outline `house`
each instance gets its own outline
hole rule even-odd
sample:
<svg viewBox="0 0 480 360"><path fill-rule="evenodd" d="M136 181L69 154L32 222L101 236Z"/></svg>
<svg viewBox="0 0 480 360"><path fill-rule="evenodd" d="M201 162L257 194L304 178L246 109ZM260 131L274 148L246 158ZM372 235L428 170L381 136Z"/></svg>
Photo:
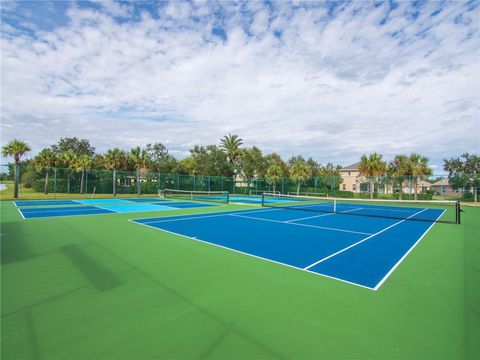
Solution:
<svg viewBox="0 0 480 360"><path fill-rule="evenodd" d="M436 182L431 185L431 189L434 190L436 195L456 196L460 196L464 193L464 189L457 189L455 190L450 186L448 178L444 178Z"/></svg>
<svg viewBox="0 0 480 360"><path fill-rule="evenodd" d="M351 191L356 193L360 192L360 187L358 183L358 179L360 175L358 168L361 162L357 162L357 163L344 167L340 170L340 175L344 181L340 185L340 189L338 190L345 191Z"/></svg>
<svg viewBox="0 0 480 360"><path fill-rule="evenodd" d="M355 193L368 192L369 190L369 183L367 178L360 175L358 168L361 162L358 162L340 169L340 175L344 181L339 186L339 190L344 191L351 191ZM379 181L374 183L374 192L389 193L399 192L398 185L395 190L393 184L389 181ZM432 184L423 180L418 180L417 185L417 192L420 193L431 189ZM402 193L413 194L414 192L414 186L410 181L406 180L403 184L402 189Z"/></svg>

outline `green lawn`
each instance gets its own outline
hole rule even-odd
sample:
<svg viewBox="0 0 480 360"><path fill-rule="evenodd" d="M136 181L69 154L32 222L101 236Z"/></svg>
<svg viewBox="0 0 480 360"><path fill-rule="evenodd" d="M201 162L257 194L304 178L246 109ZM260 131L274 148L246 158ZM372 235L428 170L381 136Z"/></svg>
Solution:
<svg viewBox="0 0 480 360"><path fill-rule="evenodd" d="M1 201L1 313L2 359L199 359L448 359L476 359L480 357L479 340L480 207L465 207L462 225L436 224L381 288L376 292L257 259L131 223L126 219L158 216L158 213L123 214L23 220L11 201ZM216 211L210 208L181 211L185 213ZM230 210L240 205L229 205Z"/></svg>
<svg viewBox="0 0 480 360"><path fill-rule="evenodd" d="M20 185L19 192L19 200L41 200L64 199L77 199L92 198L113 198L113 194L94 194L64 193L51 193L45 194L42 192L37 192L32 188L26 188ZM0 192L0 200L14 200L14 183L11 181L1 182L6 185L7 189ZM138 197L138 194L118 194L118 197ZM158 194L144 194L140 197L156 196Z"/></svg>

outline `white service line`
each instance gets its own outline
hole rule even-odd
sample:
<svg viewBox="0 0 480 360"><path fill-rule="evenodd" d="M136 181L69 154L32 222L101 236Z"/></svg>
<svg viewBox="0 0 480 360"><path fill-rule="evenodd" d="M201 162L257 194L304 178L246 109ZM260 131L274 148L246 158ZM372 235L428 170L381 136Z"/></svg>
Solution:
<svg viewBox="0 0 480 360"><path fill-rule="evenodd" d="M353 209L340 212L336 213L337 212L333 212L326 214L318 215L306 217L284 221L285 223L289 223L297 221L309 219L314 218L329 216L339 214L351 212L360 210L363 208L355 208L357 209Z"/></svg>
<svg viewBox="0 0 480 360"><path fill-rule="evenodd" d="M48 213L54 213L58 212L65 213L87 211L97 210L95 209L89 209L81 208L69 209L68 207L64 207L65 210L59 210L41 211L43 210L37 211L26 211L25 214L36 214L41 213L39 214ZM100 210L107 210L109 209L105 209L98 207L100 206L92 206L99 209ZM32 210L30 209L23 209L26 210Z"/></svg>
<svg viewBox="0 0 480 360"><path fill-rule="evenodd" d="M373 288L346 280L332 276L308 270L292 265L291 265L274 260L238 250L212 242L202 240L196 237L186 235L163 229L161 227L157 227L149 225L150 224L139 223L134 220L128 220L128 221L138 225L142 225L150 228L189 239L220 248L259 259L298 270L304 271L315 275L339 281L366 289L370 290L374 290Z"/></svg>
<svg viewBox="0 0 480 360"><path fill-rule="evenodd" d="M23 219L23 220L27 220L26 219L23 213L20 208L17 207L18 212L19 212Z"/></svg>
<svg viewBox="0 0 480 360"><path fill-rule="evenodd" d="M445 209L430 226L422 235L411 247L398 261L389 271L377 284L373 290L377 290L388 278L407 256L417 245L435 224L438 219L441 218L446 211L446 209Z"/></svg>
<svg viewBox="0 0 480 360"><path fill-rule="evenodd" d="M371 233L360 232L342 229L337 228L327 227L312 225L298 223L288 222L276 220L260 218L248 216L246 216L238 214L229 214L229 216L239 217L261 221L273 222L278 223L290 225L307 227L334 231L352 233L364 235L371 235Z"/></svg>
<svg viewBox="0 0 480 360"><path fill-rule="evenodd" d="M384 232L389 229L394 227L402 223L410 218L423 212L427 210L426 208L418 212L414 214L413 214L407 218L393 224L383 229L378 232L371 235L351 245L334 253L315 262L311 264L303 269L307 270L333 257L350 249Z"/></svg>

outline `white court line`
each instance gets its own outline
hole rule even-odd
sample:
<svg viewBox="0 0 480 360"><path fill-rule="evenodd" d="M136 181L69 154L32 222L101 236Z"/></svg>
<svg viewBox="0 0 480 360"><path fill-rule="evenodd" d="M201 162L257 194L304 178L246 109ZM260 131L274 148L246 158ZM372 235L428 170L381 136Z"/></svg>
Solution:
<svg viewBox="0 0 480 360"><path fill-rule="evenodd" d="M357 209L348 210L340 212L333 212L326 214L312 216L295 219L289 220L283 222L288 223L303 220L308 219L321 217L330 216L332 215L346 213L355 211L362 210L362 208L355 208Z"/></svg>
<svg viewBox="0 0 480 360"><path fill-rule="evenodd" d="M140 224L150 224L168 222L179 221L190 220L206 218L220 217L229 215L231 213L229 212L221 212L223 213L212 215L200 216L180 217L182 218L170 219L170 218L175 216L166 217L162 220L158 220L158 218L153 218L151 219L155 221L150 221L143 223L143 222ZM129 220L132 221L137 221L135 220ZM182 215L178 215L176 217L180 216ZM141 220L143 219L139 219L137 220Z"/></svg>
<svg viewBox="0 0 480 360"><path fill-rule="evenodd" d="M230 210L218 212L203 212L194 214L184 215L179 215L167 216L160 218L151 218L152 221L144 222L150 224L164 222L182 221L185 220L202 218L213 217L219 217L228 215L236 213L248 214L249 213L257 213L278 210L280 209L271 209L261 210L263 209L245 210L240 209L238 210ZM131 221L144 220L146 219L130 219ZM210 214L205 216L199 216L197 215Z"/></svg>
<svg viewBox="0 0 480 360"><path fill-rule="evenodd" d="M23 209L26 210L38 210L36 211L28 211L24 212L27 214L38 213L48 213L63 212L67 212L84 211L95 210L93 209L87 209L87 210L83 208L83 209L80 208L70 209L66 207L65 210L52 210L48 211L35 209ZM107 210L109 209L105 209L98 207L100 206L93 206L102 210Z"/></svg>
<svg viewBox="0 0 480 360"><path fill-rule="evenodd" d="M97 215L111 215L116 213L114 212L107 212L109 213L101 212L96 212L84 214L74 214L76 213L71 214L67 212L61 212L55 211L57 212L51 212L33 213L34 215L33 217L24 218L25 220L44 219L49 218L70 217L88 216ZM59 213L59 215L38 216L36 215L35 214L44 214L42 213L52 214ZM28 216L32 213L27 213L27 217ZM106 210L104 209L98 209L101 210Z"/></svg>
<svg viewBox="0 0 480 360"><path fill-rule="evenodd" d="M382 230L367 237L349 246L334 253L315 262L311 264L304 268L305 269L307 270L331 258L352 248L378 235L384 232L389 229L394 227L402 223L407 220L413 216L417 215L427 210L426 208L414 214L413 214L405 219L395 223L387 227Z"/></svg>
<svg viewBox="0 0 480 360"><path fill-rule="evenodd" d="M267 258L255 255L231 248L200 239L179 233L177 233L143 223L139 223L134 220L128 220L128 221L138 225L142 225L150 228L189 239L217 247L237 253L245 255L270 262L280 265L299 270L312 274L323 277L331 279L340 281L347 284L354 285L366 289L371 290L375 290L373 288L346 280L328 275L308 270Z"/></svg>
<svg viewBox="0 0 480 360"><path fill-rule="evenodd" d="M380 281L375 287L374 290L376 290L382 286L383 284L393 272L407 256L416 246L429 231L435 224L436 221L443 216L443 215L446 211L446 209L445 209L430 226L421 236L411 247L398 261L390 270Z"/></svg>
<svg viewBox="0 0 480 360"><path fill-rule="evenodd" d="M18 206L17 209L24 220L26 219L21 210Z"/></svg>
<svg viewBox="0 0 480 360"><path fill-rule="evenodd" d="M371 233L360 232L336 228L319 226L313 225L304 224L289 222L281 221L277 220L260 218L241 215L242 214L228 214L231 216L239 217L256 220L261 221L273 222L278 223L290 225L307 227L314 228L323 229L327 230L343 232L359 234L364 235L371 235Z"/></svg>

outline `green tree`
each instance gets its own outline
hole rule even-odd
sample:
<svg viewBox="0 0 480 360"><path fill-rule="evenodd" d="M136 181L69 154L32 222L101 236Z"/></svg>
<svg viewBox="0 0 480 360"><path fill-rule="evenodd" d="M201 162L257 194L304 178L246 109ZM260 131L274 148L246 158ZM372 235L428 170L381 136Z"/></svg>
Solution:
<svg viewBox="0 0 480 360"><path fill-rule="evenodd" d="M280 167L281 171L281 176L284 177L288 176L288 166L282 158L276 153L273 153L269 154L264 157L266 164L267 168L274 164Z"/></svg>
<svg viewBox="0 0 480 360"><path fill-rule="evenodd" d="M311 176L314 177L318 176L321 168L321 165L315 161L311 156L307 161L306 161L310 169Z"/></svg>
<svg viewBox="0 0 480 360"><path fill-rule="evenodd" d="M198 165L196 161L192 156L189 156L179 161L177 167L175 168L176 172L182 174L197 175L199 174Z"/></svg>
<svg viewBox="0 0 480 360"><path fill-rule="evenodd" d="M235 173L232 166L227 159L226 153L216 146L212 145L203 146L195 145L193 149L190 150L191 156L197 165L198 173L199 175L220 176L231 176Z"/></svg>
<svg viewBox="0 0 480 360"><path fill-rule="evenodd" d="M403 188L403 184L405 180L405 176L411 173L411 169L409 157L405 155L396 155L393 160L389 162L387 170L387 174L392 178L395 183L398 183L399 189L399 199L402 200Z"/></svg>
<svg viewBox="0 0 480 360"><path fill-rule="evenodd" d="M61 154L69 152L73 153L75 156L86 155L93 157L95 153L95 148L91 145L87 139L78 139L76 136L71 138L61 138L57 144L52 146L52 148L57 154Z"/></svg>
<svg viewBox="0 0 480 360"><path fill-rule="evenodd" d="M480 189L480 156L475 154L464 153L460 157L448 159L444 159L444 170L448 172L449 183L454 190L460 188L467 189L471 187L475 203L478 201L478 193Z"/></svg>
<svg viewBox="0 0 480 360"><path fill-rule="evenodd" d="M71 151L66 151L61 153L57 153L58 161L58 162L62 167L66 169L67 175L67 193L71 193L71 178L73 174L73 169L74 169L77 156Z"/></svg>
<svg viewBox="0 0 480 360"><path fill-rule="evenodd" d="M48 194L49 182L49 174L52 167L56 165L57 159L56 153L50 148L45 148L35 157L34 161L36 165L45 170L44 194Z"/></svg>
<svg viewBox="0 0 480 360"><path fill-rule="evenodd" d="M220 141L221 144L220 147L225 153L227 157L228 161L233 169L234 173L237 174L239 170L238 168L240 159L242 152L240 147L243 145L243 141L238 135L232 134L234 135L230 134L223 137Z"/></svg>
<svg viewBox="0 0 480 360"><path fill-rule="evenodd" d="M281 167L275 163L271 163L273 164L270 164L268 168L267 167L266 178L267 184L271 185L273 189L274 194L276 190L276 184L279 183L282 178L283 174Z"/></svg>
<svg viewBox="0 0 480 360"><path fill-rule="evenodd" d="M386 172L387 167L386 162L382 159L382 155L376 153L368 155L362 155L360 163L358 169L361 176L366 176L369 182L369 186L370 198L372 199L373 197L375 181L378 177L383 176Z"/></svg>
<svg viewBox="0 0 480 360"><path fill-rule="evenodd" d="M13 157L15 162L14 173L14 198L17 199L18 197L19 169L19 163L22 156L31 151L31 147L27 143L20 140L14 139L2 147L2 156L7 157Z"/></svg>
<svg viewBox="0 0 480 360"><path fill-rule="evenodd" d="M296 192L299 196L301 183L305 181L307 178L311 176L310 170L311 170L308 164L300 157L298 157L295 161L289 162L291 163L290 170L290 178L297 184L297 188Z"/></svg>
<svg viewBox="0 0 480 360"><path fill-rule="evenodd" d="M242 150L241 156L239 162L241 170L245 178L249 181L256 177L265 177L266 168L265 170L266 164L261 151L258 147L253 146L252 148L247 148Z"/></svg>
<svg viewBox="0 0 480 360"><path fill-rule="evenodd" d="M148 159L148 168L156 172L167 173L171 172L177 165L177 161L173 156L169 154L168 150L163 144L159 143L155 143L153 144L147 144L145 149Z"/></svg>
<svg viewBox="0 0 480 360"><path fill-rule="evenodd" d="M116 171L121 168L125 163L126 157L124 152L117 148L110 149L104 154L105 167L110 170L113 170L112 186L112 190L113 196L116 196Z"/></svg>
<svg viewBox="0 0 480 360"><path fill-rule="evenodd" d="M319 165L317 172L317 176L320 178L320 182L332 193L336 187L337 189L342 182L343 182L343 178L340 174L341 166L339 165L335 165L329 162L325 165Z"/></svg>
<svg viewBox="0 0 480 360"><path fill-rule="evenodd" d="M84 188L84 181L86 173L87 170L92 166L93 162L93 158L87 154L83 154L75 158L73 165L76 171L82 172L81 173L80 192L82 195Z"/></svg>
<svg viewBox="0 0 480 360"><path fill-rule="evenodd" d="M139 196L141 192L140 183L140 173L141 169L146 169L148 162L148 156L147 152L139 147L137 147L132 149L131 148L129 156L131 160L134 164L136 172L137 193Z"/></svg>
<svg viewBox="0 0 480 360"><path fill-rule="evenodd" d="M431 168L429 168L428 163L428 158L416 153L412 153L409 157L410 174L413 178L414 190L414 199L417 200L418 186L418 181L424 179L426 175L430 175L433 173Z"/></svg>

